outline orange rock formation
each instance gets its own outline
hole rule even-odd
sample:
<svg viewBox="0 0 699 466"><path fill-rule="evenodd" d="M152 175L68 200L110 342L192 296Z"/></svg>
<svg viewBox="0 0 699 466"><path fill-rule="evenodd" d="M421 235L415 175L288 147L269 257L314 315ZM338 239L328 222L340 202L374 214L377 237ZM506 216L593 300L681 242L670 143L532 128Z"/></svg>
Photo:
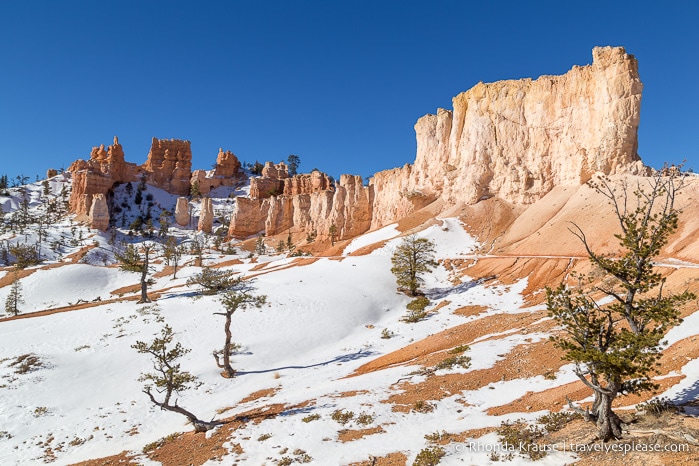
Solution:
<svg viewBox="0 0 699 466"><path fill-rule="evenodd" d="M267 163L262 177L251 179L250 200L239 200L231 220L229 235L243 237L265 230L269 236L291 228L326 235L331 225L336 226L340 240L392 223L438 200L441 211L460 205L472 205L494 196L512 205L530 204L540 199L557 186L580 186L598 172L609 174L626 173L641 174L646 171L636 152L642 88L636 59L620 47L593 48L593 65L574 67L564 75L479 84L453 99L453 110L439 109L436 115L426 115L416 122L417 155L414 164L376 173L367 188L363 186L360 178L343 176L336 190L319 178L289 178L284 166Z"/></svg>

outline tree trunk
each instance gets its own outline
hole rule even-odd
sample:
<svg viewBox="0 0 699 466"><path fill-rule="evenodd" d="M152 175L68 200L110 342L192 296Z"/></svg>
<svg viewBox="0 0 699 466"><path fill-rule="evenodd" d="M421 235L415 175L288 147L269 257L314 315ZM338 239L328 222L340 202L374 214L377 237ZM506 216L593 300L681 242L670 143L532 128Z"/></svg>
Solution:
<svg viewBox="0 0 699 466"><path fill-rule="evenodd" d="M611 409L612 402L615 397L610 394L599 393L599 402L596 413L596 426L597 424L599 438L604 442L611 440L621 439L622 435L621 427L622 421Z"/></svg>
<svg viewBox="0 0 699 466"><path fill-rule="evenodd" d="M232 336L231 329L230 331L232 312L226 312L225 333L226 337L224 346L223 351L223 367L224 371L222 375L227 378L233 378L235 375L235 371L232 367L230 363L230 359Z"/></svg>
<svg viewBox="0 0 699 466"><path fill-rule="evenodd" d="M149 397L153 403L162 409L178 413L184 415L193 425L196 433L205 432L220 424L217 422L209 422L200 420L192 413L182 407L178 406L176 401L174 406L169 404L170 394L172 394L168 391L165 402L158 402L148 389L144 391Z"/></svg>
<svg viewBox="0 0 699 466"><path fill-rule="evenodd" d="M147 292L148 282L147 277L149 262L149 251L147 248L144 254L144 260L143 267L141 273L141 298L137 303L147 303L151 302L148 297Z"/></svg>

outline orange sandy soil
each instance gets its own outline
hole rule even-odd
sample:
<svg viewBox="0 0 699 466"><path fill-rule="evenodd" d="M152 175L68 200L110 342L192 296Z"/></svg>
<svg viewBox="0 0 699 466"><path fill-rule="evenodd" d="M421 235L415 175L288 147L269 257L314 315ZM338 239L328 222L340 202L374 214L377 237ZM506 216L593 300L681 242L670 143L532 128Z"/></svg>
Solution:
<svg viewBox="0 0 699 466"><path fill-rule="evenodd" d="M308 405L308 402L290 406L282 404L273 404L241 413L234 417L222 420L223 425L211 434L208 440L205 434L191 432L176 434L160 441L159 445L145 453L149 459L160 462L164 466L180 466L184 465L199 466L212 459L220 458L229 451L242 455L243 451L239 444L234 444L232 449L228 450L223 445L230 441L236 430L249 422L258 423L268 419L273 418L285 411L302 408ZM139 464L135 455L131 455L127 452L123 452L117 455L77 463L73 466L98 466L132 464Z"/></svg>
<svg viewBox="0 0 699 466"><path fill-rule="evenodd" d="M368 428L360 429L343 429L338 432L338 440L344 443L353 441L358 440L366 436L385 432L381 426L377 426Z"/></svg>
<svg viewBox="0 0 699 466"><path fill-rule="evenodd" d="M268 397L272 397L279 391L281 387L280 386L276 387L273 387L256 391L245 397L239 403L245 403L257 400L263 398Z"/></svg>

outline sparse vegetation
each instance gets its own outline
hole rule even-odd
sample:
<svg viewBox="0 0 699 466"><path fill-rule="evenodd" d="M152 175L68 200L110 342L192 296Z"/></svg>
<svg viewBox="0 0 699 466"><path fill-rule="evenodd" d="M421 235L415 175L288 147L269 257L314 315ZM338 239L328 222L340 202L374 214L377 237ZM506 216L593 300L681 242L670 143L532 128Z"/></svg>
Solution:
<svg viewBox="0 0 699 466"><path fill-rule="evenodd" d="M320 419L321 417L319 414L315 413L311 414L310 414L302 418L302 422L307 423Z"/></svg>
<svg viewBox="0 0 699 466"><path fill-rule="evenodd" d="M536 443L544 436L545 431L537 426L527 424L523 419L511 422L505 421L496 431L501 443L514 448L523 456L525 455L534 461L538 460L546 456L547 451L546 445Z"/></svg>
<svg viewBox="0 0 699 466"><path fill-rule="evenodd" d="M659 417L666 413L675 414L679 414L684 412L683 407L677 405L667 398L663 397L652 399L644 403L639 403L636 407L636 412L655 417Z"/></svg>
<svg viewBox="0 0 699 466"><path fill-rule="evenodd" d="M15 374L25 374L33 371L42 366L43 364L37 355L31 354L25 354L18 357L13 362L8 365L11 367L15 367Z"/></svg>
<svg viewBox="0 0 699 466"><path fill-rule="evenodd" d="M446 454L445 449L437 445L432 447L424 448L418 454L413 462L413 466L435 466L439 464L441 460Z"/></svg>
<svg viewBox="0 0 699 466"><path fill-rule="evenodd" d="M560 430L573 420L583 417L578 413L566 411L562 411L560 412L556 412L543 415L537 418L537 422L542 425L546 432L551 433L556 432Z"/></svg>
<svg viewBox="0 0 699 466"><path fill-rule="evenodd" d="M363 425L367 425L371 424L374 420L374 417L370 414L363 412L357 416L356 421L358 424Z"/></svg>
<svg viewBox="0 0 699 466"><path fill-rule="evenodd" d="M122 270L141 274L140 280L141 288L141 297L138 303L147 303L151 302L147 293L148 285L152 283L148 278L150 256L156 247L150 243L143 243L140 247L143 254L143 258L134 244L127 244L122 252L115 252L115 256L119 263Z"/></svg>
<svg viewBox="0 0 699 466"><path fill-rule="evenodd" d="M421 413L428 413L433 411L434 409L434 405L428 402L421 400L419 400L413 403L412 409L413 411Z"/></svg>
<svg viewBox="0 0 699 466"><path fill-rule="evenodd" d="M384 328L381 333L381 338L384 339L389 339L393 337L394 335L394 333L387 328Z"/></svg>
<svg viewBox="0 0 699 466"><path fill-rule="evenodd" d="M199 287L196 291L196 297L216 295L227 291L240 284L240 280L234 278L235 272L204 266L201 272L189 278L186 283L187 287L196 285Z"/></svg>
<svg viewBox="0 0 699 466"><path fill-rule="evenodd" d="M449 354L453 354L456 355L461 354L471 349L470 348L467 344L462 344L448 351Z"/></svg>
<svg viewBox="0 0 699 466"><path fill-rule="evenodd" d="M471 358L467 356L452 356L443 360L435 366L435 370L449 370L457 366L466 369L470 367L471 362Z"/></svg>
<svg viewBox="0 0 699 466"><path fill-rule="evenodd" d="M341 424L345 424L354 418L354 413L351 411L347 411L338 409L333 412L330 418Z"/></svg>

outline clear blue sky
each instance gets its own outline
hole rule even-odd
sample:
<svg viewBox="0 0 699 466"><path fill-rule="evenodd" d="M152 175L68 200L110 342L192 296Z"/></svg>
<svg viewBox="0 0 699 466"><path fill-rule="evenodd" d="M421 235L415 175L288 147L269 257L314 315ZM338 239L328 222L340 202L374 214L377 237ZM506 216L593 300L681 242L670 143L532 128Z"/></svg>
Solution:
<svg viewBox="0 0 699 466"><path fill-rule="evenodd" d="M451 108L451 98L479 82L566 73L574 64L590 64L593 45L622 45L639 59L643 90L639 152L646 163L654 166L688 159L688 165L699 171L699 116L699 2L695 0L662 2L640 1L507 1L262 1L20 1L0 0L0 174L43 175L48 167L65 167L76 158L88 158L92 146L110 143L117 134L130 162L144 163L152 137L192 140L194 168L210 168L220 147L234 152L242 161L284 160L291 153L301 156L301 172L317 167L337 177L341 173L368 175L415 160L414 122L439 107Z"/></svg>

